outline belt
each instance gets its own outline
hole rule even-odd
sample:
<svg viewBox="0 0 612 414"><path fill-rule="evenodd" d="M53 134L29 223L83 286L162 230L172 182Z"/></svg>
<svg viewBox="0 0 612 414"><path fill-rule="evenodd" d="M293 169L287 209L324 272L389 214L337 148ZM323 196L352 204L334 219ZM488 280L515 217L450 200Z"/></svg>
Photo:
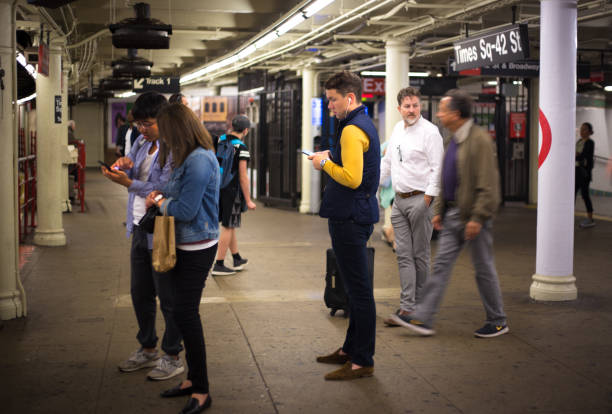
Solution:
<svg viewBox="0 0 612 414"><path fill-rule="evenodd" d="M397 196L404 199L407 198L409 198L416 195L423 194L424 194L424 192L419 190L414 190L416 191L413 191L405 193L396 193Z"/></svg>

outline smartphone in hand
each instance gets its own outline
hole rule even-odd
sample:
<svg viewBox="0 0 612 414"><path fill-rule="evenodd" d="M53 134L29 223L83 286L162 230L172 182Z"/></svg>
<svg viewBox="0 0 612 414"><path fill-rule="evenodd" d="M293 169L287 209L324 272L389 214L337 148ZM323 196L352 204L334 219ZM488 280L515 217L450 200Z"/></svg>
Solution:
<svg viewBox="0 0 612 414"><path fill-rule="evenodd" d="M109 170L111 170L110 166L104 162L99 160L98 159L98 163L102 166Z"/></svg>
<svg viewBox="0 0 612 414"><path fill-rule="evenodd" d="M302 153L307 156L310 156L314 154L313 152L305 150L302 150Z"/></svg>

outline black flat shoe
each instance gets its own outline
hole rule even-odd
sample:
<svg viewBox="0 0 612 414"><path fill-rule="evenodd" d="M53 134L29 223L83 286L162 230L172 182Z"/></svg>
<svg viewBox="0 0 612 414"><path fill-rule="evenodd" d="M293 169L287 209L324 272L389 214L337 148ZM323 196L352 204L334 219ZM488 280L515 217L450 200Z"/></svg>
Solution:
<svg viewBox="0 0 612 414"><path fill-rule="evenodd" d="M198 400L194 398L191 398L179 414L197 414L202 412L211 406L212 402L210 395L208 395L203 405L200 406Z"/></svg>
<svg viewBox="0 0 612 414"><path fill-rule="evenodd" d="M165 398L169 398L182 396L191 395L192 393L192 386L182 389L180 387L182 383L179 383L178 385L172 388L166 390L161 393L161 397Z"/></svg>

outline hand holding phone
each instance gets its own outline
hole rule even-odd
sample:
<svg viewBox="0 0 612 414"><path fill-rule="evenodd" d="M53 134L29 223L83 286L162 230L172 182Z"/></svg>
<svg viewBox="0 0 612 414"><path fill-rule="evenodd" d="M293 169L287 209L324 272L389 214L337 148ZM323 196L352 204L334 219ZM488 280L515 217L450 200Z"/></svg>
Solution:
<svg viewBox="0 0 612 414"><path fill-rule="evenodd" d="M98 163L102 166L106 168L106 169L110 171L111 169L109 165L102 161L98 160Z"/></svg>
<svg viewBox="0 0 612 414"><path fill-rule="evenodd" d="M302 153L306 155L306 156L310 156L314 154L312 151L302 150Z"/></svg>

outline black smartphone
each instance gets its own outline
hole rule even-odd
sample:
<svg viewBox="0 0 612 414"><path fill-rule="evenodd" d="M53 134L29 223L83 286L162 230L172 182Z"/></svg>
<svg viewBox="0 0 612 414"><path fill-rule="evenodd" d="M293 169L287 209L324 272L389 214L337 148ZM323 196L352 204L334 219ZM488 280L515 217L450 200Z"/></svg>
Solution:
<svg viewBox="0 0 612 414"><path fill-rule="evenodd" d="M109 170L110 171L111 169L109 165L102 161L98 160L98 163L102 166Z"/></svg>

